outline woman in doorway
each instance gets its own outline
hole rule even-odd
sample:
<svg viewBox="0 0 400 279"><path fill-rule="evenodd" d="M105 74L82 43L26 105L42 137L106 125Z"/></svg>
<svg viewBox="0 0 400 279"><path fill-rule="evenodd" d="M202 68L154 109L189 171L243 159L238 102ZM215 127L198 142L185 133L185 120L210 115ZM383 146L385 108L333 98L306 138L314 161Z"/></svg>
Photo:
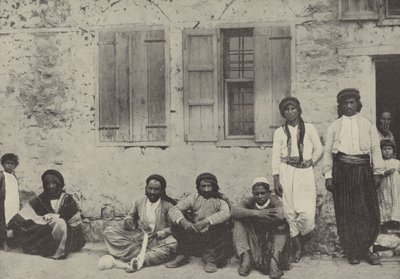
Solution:
<svg viewBox="0 0 400 279"><path fill-rule="evenodd" d="M395 139L390 129L392 120L392 114L390 110L386 108L383 108L378 115L377 127L380 140L389 140L395 143Z"/></svg>

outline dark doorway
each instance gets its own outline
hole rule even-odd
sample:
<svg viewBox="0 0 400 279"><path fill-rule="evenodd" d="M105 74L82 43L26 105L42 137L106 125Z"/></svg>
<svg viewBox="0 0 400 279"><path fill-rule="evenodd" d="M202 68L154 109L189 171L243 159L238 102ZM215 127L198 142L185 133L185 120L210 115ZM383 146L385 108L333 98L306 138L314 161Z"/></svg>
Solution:
<svg viewBox="0 0 400 279"><path fill-rule="evenodd" d="M378 114L384 106L390 109L392 113L392 122L390 128L394 135L397 146L397 158L400 158L400 55L376 57L375 63L376 75L376 100L377 122L379 117Z"/></svg>

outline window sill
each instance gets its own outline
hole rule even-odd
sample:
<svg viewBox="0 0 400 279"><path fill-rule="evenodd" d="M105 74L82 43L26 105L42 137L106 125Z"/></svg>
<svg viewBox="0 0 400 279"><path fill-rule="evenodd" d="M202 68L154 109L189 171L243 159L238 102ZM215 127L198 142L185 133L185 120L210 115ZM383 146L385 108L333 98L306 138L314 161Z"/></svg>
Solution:
<svg viewBox="0 0 400 279"><path fill-rule="evenodd" d="M216 146L219 147L242 147L247 148L254 147L259 148L272 147L273 143L271 142L255 142L254 139L241 139L231 140L227 139L216 143Z"/></svg>
<svg viewBox="0 0 400 279"><path fill-rule="evenodd" d="M377 26L393 26L400 25L400 18L396 18L394 19L382 19L377 22Z"/></svg>
<svg viewBox="0 0 400 279"><path fill-rule="evenodd" d="M102 142L98 141L97 143L96 141L96 147L158 147L165 148L170 146L169 143L163 142Z"/></svg>

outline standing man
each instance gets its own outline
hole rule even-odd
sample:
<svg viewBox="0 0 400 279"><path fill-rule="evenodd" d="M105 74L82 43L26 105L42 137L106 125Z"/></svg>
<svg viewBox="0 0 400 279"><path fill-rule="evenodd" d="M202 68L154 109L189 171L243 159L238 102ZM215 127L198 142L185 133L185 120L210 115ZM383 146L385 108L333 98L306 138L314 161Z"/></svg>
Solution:
<svg viewBox="0 0 400 279"><path fill-rule="evenodd" d="M340 91L337 96L339 118L330 125L327 131L324 158L324 170L326 189L333 194L335 213L338 233L341 245L351 265L360 263L360 259L364 259L372 265L379 264L381 260L369 251L379 233L380 219L379 207L376 189L379 185L380 177L383 173L383 161L380 149L379 138L376 127L359 114L362 107L359 90L352 88L348 88Z"/></svg>
<svg viewBox="0 0 400 279"><path fill-rule="evenodd" d="M274 179L274 183L276 194L282 197L284 213L290 227L290 234L295 250L293 257L293 262L298 262L304 253L303 242L303 237L314 229L314 224L316 205L316 187L313 167L321 158L323 151L322 146L317 132L313 125L309 123L305 123L301 117L302 110L298 99L294 97L285 97L279 104L280 112L287 122L275 131L273 142L272 171Z"/></svg>
<svg viewBox="0 0 400 279"><path fill-rule="evenodd" d="M171 208L169 214L172 220L176 225L172 227L172 232L178 242L178 255L174 261L168 263L166 267L171 268L175 268L183 265L189 263L189 256L201 256L205 264L205 272L216 272L218 267L225 265L231 237L229 223L227 222L230 218L230 208L227 199L220 193L217 178L212 173L203 173L198 176L196 180L196 186L198 193L190 195L178 202L177 205Z"/></svg>
<svg viewBox="0 0 400 279"><path fill-rule="evenodd" d="M284 248L289 231L288 225L284 218L282 203L278 197L270 195L270 185L265 177L259 177L254 179L252 187L252 197L243 199L238 205L233 207L231 215L234 219L234 223L233 238L235 250L241 261L238 271L239 275L246 276L250 273L252 266L265 274L269 274L271 279L279 279L283 275L282 268L288 268L288 264L280 261L284 258L282 253Z"/></svg>

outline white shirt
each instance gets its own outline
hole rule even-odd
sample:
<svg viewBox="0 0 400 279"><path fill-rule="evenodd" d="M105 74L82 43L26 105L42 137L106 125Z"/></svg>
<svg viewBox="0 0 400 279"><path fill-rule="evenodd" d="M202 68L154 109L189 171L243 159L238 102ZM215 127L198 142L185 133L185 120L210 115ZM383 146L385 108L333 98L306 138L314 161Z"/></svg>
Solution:
<svg viewBox="0 0 400 279"><path fill-rule="evenodd" d="M358 123L359 113L349 117L344 115L342 117L342 122L341 129L339 137L339 144L338 149L339 151L350 155L363 154L360 148L359 130Z"/></svg>
<svg viewBox="0 0 400 279"><path fill-rule="evenodd" d="M268 200L265 204L261 206L256 203L255 204L257 208L257 209L261 210L267 208L267 207L270 203L270 199L268 199Z"/></svg>
<svg viewBox="0 0 400 279"><path fill-rule="evenodd" d="M287 137L282 127L280 127L275 131L274 136L273 142L272 163L272 175L280 174L281 159L289 156L294 157L299 156L299 152L297 144L297 137L298 125L294 126L288 125L291 138L291 154L288 154L287 141ZM305 123L305 132L303 144L303 160L308 160L312 159L315 165L321 157L323 152L323 149L318 133L313 125L309 123Z"/></svg>
<svg viewBox="0 0 400 279"><path fill-rule="evenodd" d="M359 124L358 126L359 117L358 113L352 116L347 116L343 115L341 118L342 123L341 124L341 130L339 136L339 140L338 151L342 152L349 155L367 154L360 149ZM325 179L332 178L332 171L328 171L325 175Z"/></svg>
<svg viewBox="0 0 400 279"><path fill-rule="evenodd" d="M161 201L160 197L155 203L151 203L149 199L147 199L146 204L146 215L149 225L151 228L152 232L154 231L155 227L156 218L156 214L155 212L158 206L160 205L160 199Z"/></svg>
<svg viewBox="0 0 400 279"><path fill-rule="evenodd" d="M4 203L5 213L5 221L6 225L11 220L14 215L18 213L20 206L19 191L18 182L15 176L6 172L3 172L5 179L5 190L6 194Z"/></svg>

